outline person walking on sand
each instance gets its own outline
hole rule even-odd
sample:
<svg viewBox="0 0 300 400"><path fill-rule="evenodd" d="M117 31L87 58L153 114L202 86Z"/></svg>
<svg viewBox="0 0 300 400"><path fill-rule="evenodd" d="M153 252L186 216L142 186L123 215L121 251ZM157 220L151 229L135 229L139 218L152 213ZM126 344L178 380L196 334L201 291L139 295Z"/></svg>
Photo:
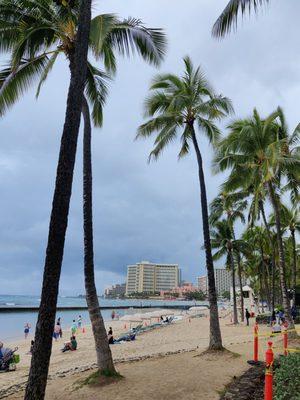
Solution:
<svg viewBox="0 0 300 400"><path fill-rule="evenodd" d="M77 321L77 326L80 331L82 327L82 319L81 315L79 315Z"/></svg>
<svg viewBox="0 0 300 400"><path fill-rule="evenodd" d="M30 332L31 325L27 322L24 326L24 334L26 340Z"/></svg>
<svg viewBox="0 0 300 400"><path fill-rule="evenodd" d="M247 323L247 326L249 326L249 322L250 314L247 308L246 308L245 312L246 310L245 314Z"/></svg>

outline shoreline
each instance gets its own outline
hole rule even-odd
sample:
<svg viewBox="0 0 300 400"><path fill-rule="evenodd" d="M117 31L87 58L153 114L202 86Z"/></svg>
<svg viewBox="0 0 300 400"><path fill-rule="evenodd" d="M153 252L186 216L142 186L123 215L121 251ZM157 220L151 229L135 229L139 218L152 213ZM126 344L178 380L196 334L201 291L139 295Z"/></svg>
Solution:
<svg viewBox="0 0 300 400"><path fill-rule="evenodd" d="M120 306L122 305L110 306L100 306L100 310L110 310L141 309L160 309L165 308L169 309L188 310L192 305L173 305L168 303L161 305L152 304L142 305L128 305ZM10 313L33 312L38 312L40 308L36 306L22 307L14 306L10 307L5 305L4 307L0 306L0 313ZM88 311L88 306L58 306L56 311ZM209 304L201 304L201 306L209 308Z"/></svg>

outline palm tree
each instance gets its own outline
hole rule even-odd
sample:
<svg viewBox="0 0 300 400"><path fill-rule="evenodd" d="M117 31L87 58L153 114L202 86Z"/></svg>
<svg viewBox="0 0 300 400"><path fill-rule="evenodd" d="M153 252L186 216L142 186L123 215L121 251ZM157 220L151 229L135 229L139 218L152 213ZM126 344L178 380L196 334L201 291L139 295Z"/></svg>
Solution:
<svg viewBox="0 0 300 400"><path fill-rule="evenodd" d="M282 293L284 310L292 327L293 323L290 313L290 306L288 298L285 274L285 258L281 231L280 208L278 197L278 191L282 177L288 175L293 176L293 181L299 182L299 155L291 149L289 143L296 143L298 138L298 126L290 138L286 131L282 129L281 118L282 111L279 109L263 120L255 109L252 118L235 121L229 125L230 134L219 143L218 153L215 159L215 165L221 170L230 169L231 173L225 185L227 190L235 190L239 187L248 188L253 184L256 188L260 187L267 192L273 208L276 224L277 243L279 255L279 265L281 288Z"/></svg>
<svg viewBox="0 0 300 400"><path fill-rule="evenodd" d="M295 304L296 298L297 273L297 260L296 241L295 236L296 232L300 233L300 222L299 209L296 207L291 207L293 208L288 207L281 203L281 214L282 228L285 230L289 230L290 234L290 238L292 247L292 280L293 304ZM275 215L271 216L271 221L274 222L274 216Z"/></svg>
<svg viewBox="0 0 300 400"><path fill-rule="evenodd" d="M252 252L248 251L247 258L248 265L252 266L252 274L254 271L255 277L257 277L261 303L263 310L263 305L264 295L267 299L270 307L271 302L270 287L271 274L270 273L270 259L268 255L270 251L268 236L266 229L261 226L249 226L243 234L242 236L242 240L247 243Z"/></svg>
<svg viewBox="0 0 300 400"><path fill-rule="evenodd" d="M253 9L257 13L258 7L264 4L268 4L269 0L229 0L227 5L221 14L218 18L213 27L212 34L216 37L223 37L231 31L232 27L236 28L237 24L238 15L240 12L243 16L248 10L249 14Z"/></svg>
<svg viewBox="0 0 300 400"><path fill-rule="evenodd" d="M238 241L233 238L232 229L231 223L227 220L223 219L215 222L210 232L212 249L219 249L213 256L213 260L218 260L226 255L227 260L227 264L231 270L232 277L233 299L233 323L238 324L237 302L236 299L236 284L235 271L234 252L238 252L241 250L241 246L242 242Z"/></svg>
<svg viewBox="0 0 300 400"><path fill-rule="evenodd" d="M224 117L232 111L231 102L225 97L215 95L200 68L194 68L190 57L184 58L185 69L183 77L170 74L159 75L155 77L151 86L151 94L145 103L145 113L149 120L139 127L137 138L146 138L157 132L154 148L150 154L149 159L158 159L165 147L176 139L181 128L181 148L179 154L179 158L186 156L190 150L190 143L194 148L197 159L201 198L201 205L207 270L208 274L210 313L210 338L209 349L222 350L222 342L218 316L217 296L215 286L214 269L211 248L209 229L207 198L202 158L196 134L196 124L200 132L204 133L211 143L215 143L220 133L214 121Z"/></svg>
<svg viewBox="0 0 300 400"><path fill-rule="evenodd" d="M228 192L223 191L211 202L210 207L210 223L213 225L225 215L228 223L232 232L232 237L234 241L236 239L235 234L234 227L234 223L239 219L243 223L245 223L245 220L243 212L247 206L247 201L243 199L248 195L242 192L226 193ZM240 254L238 251L236 255L237 259L238 273L240 291L241 311L241 320L244 321L244 304L243 289L242 278L241 259Z"/></svg>
<svg viewBox="0 0 300 400"><path fill-rule="evenodd" d="M67 226L77 142L86 72L87 68L87 58L91 13L91 0L81 1L80 7L78 27L71 63L71 77L67 105L65 123L62 136L52 208L44 272L42 293L35 336L35 343L28 382L25 395L25 400L40 400L44 399L52 345L52 336L55 319L60 274L63 255L65 236Z"/></svg>
<svg viewBox="0 0 300 400"><path fill-rule="evenodd" d="M103 118L102 110L107 94L106 82L109 77L89 61L85 86L85 95L82 108L82 112L84 120L83 204L84 216L84 262L86 298L95 341L98 367L102 371L109 370L114 373L113 362L99 305L94 276L93 224L92 217L92 172L91 149L91 121L89 103L92 108L92 118L95 126L101 126ZM41 27L46 42L47 37L53 35L52 47L56 45L55 50L47 52L44 48L22 64L23 69L19 68L15 73L13 65L3 73L3 81L6 88L1 99L5 100L9 97L14 87L22 87L23 77L28 79L26 72L35 61L46 58L39 72L28 76L33 79L41 74L37 92L37 97L42 87L55 63L59 54L63 54L66 58L70 60L78 22L78 15L75 8L71 10L68 8L62 13L60 8L52 6L52 11L49 15L41 6L36 5L36 9L30 15L32 20L30 25L23 23L20 15L21 9L13 13L15 19L20 21L18 28L19 43L14 48L22 47L25 36L29 44L32 36L32 25L35 24L37 29ZM103 14L92 19L89 41L89 48L97 60L102 59L107 70L112 74L116 72L116 61L115 52L128 55L135 50L147 61L157 66L164 55L165 41L165 35L158 29L149 29L142 25L141 21L133 18L121 21L111 14ZM48 58L50 52L52 57ZM46 29L44 26L46 20Z"/></svg>
<svg viewBox="0 0 300 400"><path fill-rule="evenodd" d="M255 222L262 219L266 232L268 238L271 255L272 284L271 285L271 311L273 312L275 305L275 286L276 264L276 241L273 240L273 233L271 229L267 220L265 209L265 203L267 198L267 194L265 188L261 186L261 182L257 180L251 184L249 188L245 189L246 193L250 194L251 201L249 209L248 221L250 225L250 227L254 227Z"/></svg>

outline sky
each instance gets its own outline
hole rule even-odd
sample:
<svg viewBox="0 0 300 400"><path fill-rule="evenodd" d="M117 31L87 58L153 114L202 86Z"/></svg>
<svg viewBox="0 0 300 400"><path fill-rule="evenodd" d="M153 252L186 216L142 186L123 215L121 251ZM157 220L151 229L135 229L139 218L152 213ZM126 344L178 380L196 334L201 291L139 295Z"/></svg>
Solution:
<svg viewBox="0 0 300 400"><path fill-rule="evenodd" d="M110 93L104 113L104 127L93 131L94 205L94 231L96 282L99 293L112 284L125 282L126 266L142 260L165 263L178 263L182 269L182 278L195 283L196 277L205 273L205 260L196 159L193 153L183 160L177 161L178 143L172 144L157 162L148 164L147 159L153 143L152 139L134 142L137 127L143 122L143 102L147 94L151 78L159 71L180 74L183 69L182 58L188 54L196 65L201 65L216 92L231 98L236 114L222 123L222 131L226 134L225 126L232 118L249 116L255 106L263 116L270 113L279 105L283 107L291 130L299 122L300 64L298 16L300 12L299 0L274 0L256 16L240 18L237 32L220 41L210 37L213 23L226 4L225 0L96 0L92 13L116 13L121 18L131 16L139 18L149 27L163 28L168 38L167 55L159 70L146 64L136 56L130 59L118 58L118 75L110 87ZM40 291L60 140L63 125L69 79L68 66L63 56L53 70L37 101L34 86L0 121L0 294L28 294L39 295ZM82 190L82 131L79 138L73 189L60 286L60 295L76 295L84 292L83 275ZM214 176L211 171L212 150L200 132L199 139L204 161L208 197L209 202L217 195L224 176ZM8 60L2 55L2 64Z"/></svg>

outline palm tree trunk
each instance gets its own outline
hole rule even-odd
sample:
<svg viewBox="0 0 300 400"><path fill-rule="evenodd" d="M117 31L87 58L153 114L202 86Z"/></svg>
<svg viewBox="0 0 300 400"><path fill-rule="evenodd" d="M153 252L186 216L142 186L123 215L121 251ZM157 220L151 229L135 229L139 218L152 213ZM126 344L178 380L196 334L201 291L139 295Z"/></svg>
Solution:
<svg viewBox="0 0 300 400"><path fill-rule="evenodd" d="M210 235L209 231L208 208L205 181L202 158L196 137L193 125L190 125L192 137L192 139L197 158L200 189L201 206L203 226L203 232L206 257L206 263L208 278L208 296L210 307L210 333L209 350L221 350L223 349L218 310L217 297L215 282L213 259L212 257Z"/></svg>
<svg viewBox="0 0 300 400"><path fill-rule="evenodd" d="M291 234L293 247L293 285L293 304L295 307L296 303L296 295L297 277L297 262L296 245L295 234L295 230L291 230Z"/></svg>
<svg viewBox="0 0 300 400"><path fill-rule="evenodd" d="M276 269L275 252L275 245L272 240L270 228L266 218L263 202L264 201L260 200L259 205L263 219L263 220L266 230L270 246L272 253L272 260L271 258L272 266L272 281L271 302L271 310L273 313L275 306L275 273Z"/></svg>
<svg viewBox="0 0 300 400"><path fill-rule="evenodd" d="M232 249L229 249L228 252L230 263L232 274L232 279L233 297L233 322L234 324L238 324L237 302L236 299L236 292L235 275L235 271L234 258L232 253Z"/></svg>
<svg viewBox="0 0 300 400"><path fill-rule="evenodd" d="M237 251L237 257L238 275L240 291L241 310L241 321L244 322L244 301L243 292L242 275L241 260L240 253L241 252ZM232 228L232 234L233 240L236 240L233 225Z"/></svg>
<svg viewBox="0 0 300 400"><path fill-rule="evenodd" d="M278 246L279 256L279 262L280 282L283 304L284 311L286 318L289 322L290 328L294 328L294 324L291 315L290 304L287 291L286 280L285 261L285 257L282 238L281 233L281 229L280 212L277 200L273 186L269 180L268 184L268 188L270 197L274 212L276 225L277 242Z"/></svg>
<svg viewBox="0 0 300 400"><path fill-rule="evenodd" d="M84 225L84 269L86 296L87 304L92 327L96 350L98 368L101 372L108 371L115 374L115 369L104 323L99 306L99 302L95 283L94 270L93 228L92 195L92 166L91 143L91 126L89 106L85 97L83 97L82 112L84 120L83 160L83 203Z"/></svg>
<svg viewBox="0 0 300 400"><path fill-rule="evenodd" d="M83 94L86 72L88 45L91 15L91 0L86 0L81 2L77 37L74 54L70 62L71 66L71 79L69 88L65 121L61 143L52 208L44 270L42 293L35 335L35 342L28 382L25 395L25 400L44 400L52 346L52 338L55 321L57 300L67 224L72 187L74 167L80 121Z"/></svg>

